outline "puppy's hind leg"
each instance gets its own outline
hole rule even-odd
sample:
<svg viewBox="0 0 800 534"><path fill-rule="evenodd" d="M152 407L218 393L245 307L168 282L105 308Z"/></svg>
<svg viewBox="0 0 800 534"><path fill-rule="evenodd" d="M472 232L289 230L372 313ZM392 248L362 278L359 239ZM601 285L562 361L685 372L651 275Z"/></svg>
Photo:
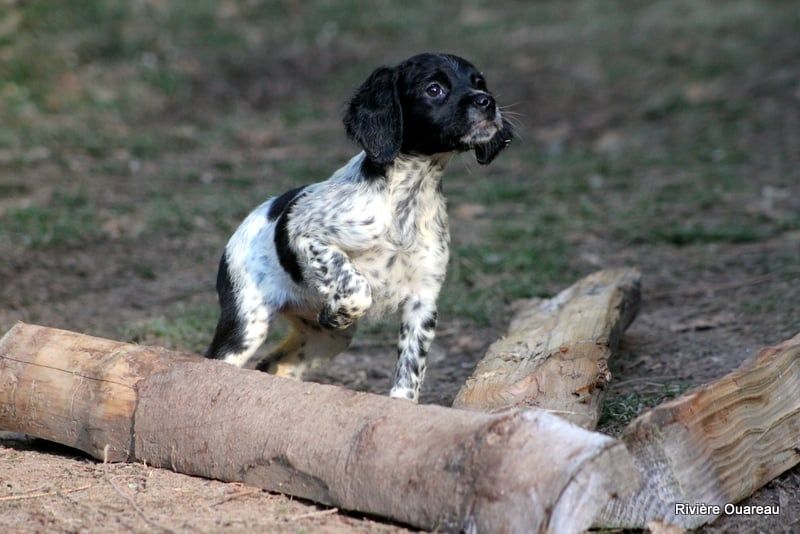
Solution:
<svg viewBox="0 0 800 534"><path fill-rule="evenodd" d="M309 319L293 316L288 318L292 327L286 338L257 365L256 369L280 376L301 380L306 371L314 369L348 348L356 331L356 324L352 324L347 328L340 330L332 330L323 328L315 321Z"/></svg>
<svg viewBox="0 0 800 534"><path fill-rule="evenodd" d="M269 324L272 315L271 311L257 292L244 292L238 289L239 299L235 293L226 258L224 254L220 263L217 285L220 307L220 316L213 339L205 354L207 358L220 359L239 367L245 367L267 336Z"/></svg>

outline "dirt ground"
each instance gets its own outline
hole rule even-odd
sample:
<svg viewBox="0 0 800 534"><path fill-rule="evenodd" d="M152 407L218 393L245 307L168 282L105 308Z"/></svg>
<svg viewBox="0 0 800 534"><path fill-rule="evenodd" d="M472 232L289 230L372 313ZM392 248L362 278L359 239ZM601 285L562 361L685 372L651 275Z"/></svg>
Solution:
<svg viewBox="0 0 800 534"><path fill-rule="evenodd" d="M251 207L291 186L324 179L357 150L346 139L338 117L351 90L376 67L424 50L448 50L475 61L518 124L519 138L490 168L479 167L469 154L458 158L444 176L454 242L438 327L421 402L447 404L509 319L509 304L520 297L549 295L598 268L635 265L644 272L642 308L611 365L613 375L600 429L614 435L647 407L728 372L761 348L800 333L800 10L790 1L524 2L405 3L313 2L93 2L0 2L0 332L21 320L113 338L201 351L210 338L216 316L215 267L226 238ZM238 485L190 477L142 465L104 465L77 451L35 439L5 434L0 437L0 530L7 532L117 532L128 531L403 532L406 527ZM307 379L383 394L389 389L396 324L388 320L363 327L352 349ZM800 468L794 468L762 488L747 503L781 505L780 517L722 517L703 532L800 532Z"/></svg>

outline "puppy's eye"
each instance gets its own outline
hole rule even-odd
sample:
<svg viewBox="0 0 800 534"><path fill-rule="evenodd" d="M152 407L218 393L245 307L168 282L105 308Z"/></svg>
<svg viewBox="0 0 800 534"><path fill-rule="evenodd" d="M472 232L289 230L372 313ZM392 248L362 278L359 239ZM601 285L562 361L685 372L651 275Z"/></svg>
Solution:
<svg viewBox="0 0 800 534"><path fill-rule="evenodd" d="M445 94L445 90L439 83L433 82L426 87L425 91L427 95L433 98L440 97Z"/></svg>

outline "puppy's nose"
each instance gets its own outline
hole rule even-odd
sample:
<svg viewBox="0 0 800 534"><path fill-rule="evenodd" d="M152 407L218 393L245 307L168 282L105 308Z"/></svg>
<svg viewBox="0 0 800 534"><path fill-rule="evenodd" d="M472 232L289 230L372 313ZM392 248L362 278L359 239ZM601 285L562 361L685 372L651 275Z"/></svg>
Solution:
<svg viewBox="0 0 800 534"><path fill-rule="evenodd" d="M481 109L489 111L493 110L495 107L495 102L494 98L490 95L486 93L478 93L473 96L472 104Z"/></svg>

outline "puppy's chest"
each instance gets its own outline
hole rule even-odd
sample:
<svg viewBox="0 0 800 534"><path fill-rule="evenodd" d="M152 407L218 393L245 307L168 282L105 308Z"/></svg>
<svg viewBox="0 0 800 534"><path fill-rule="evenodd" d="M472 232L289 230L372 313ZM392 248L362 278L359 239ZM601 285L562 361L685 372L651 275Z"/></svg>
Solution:
<svg viewBox="0 0 800 534"><path fill-rule="evenodd" d="M357 255L353 260L359 270L367 279L373 291L373 299L378 307L391 308L396 306L411 293L424 291L426 287L439 285L443 279L448 259L449 233L445 203L436 183L411 183L393 191L382 208L388 217L385 232L375 246Z"/></svg>

